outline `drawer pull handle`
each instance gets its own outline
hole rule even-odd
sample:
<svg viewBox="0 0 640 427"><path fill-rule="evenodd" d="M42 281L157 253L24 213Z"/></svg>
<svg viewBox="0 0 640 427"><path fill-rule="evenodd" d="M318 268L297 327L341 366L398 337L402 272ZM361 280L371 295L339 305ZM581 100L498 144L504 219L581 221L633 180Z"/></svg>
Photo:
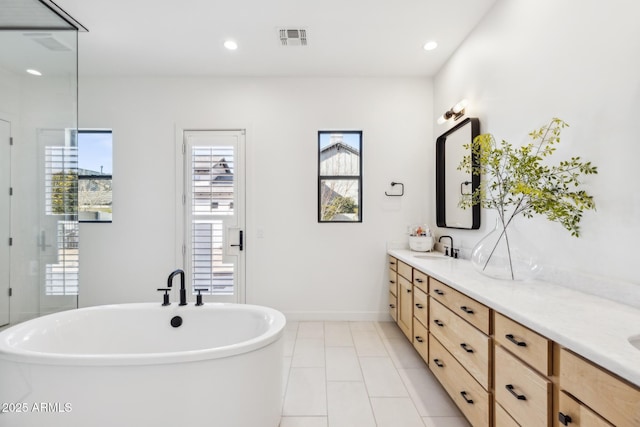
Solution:
<svg viewBox="0 0 640 427"><path fill-rule="evenodd" d="M423 283L423 280L419 278L416 278L416 281L419 283Z"/></svg>
<svg viewBox="0 0 640 427"><path fill-rule="evenodd" d="M473 349L468 346L469 345L465 343L461 343L460 346L468 353L473 353L474 351Z"/></svg>
<svg viewBox="0 0 640 427"><path fill-rule="evenodd" d="M424 342L424 339L422 337L418 336L415 337L415 338L417 342L422 343Z"/></svg>
<svg viewBox="0 0 640 427"><path fill-rule="evenodd" d="M415 306L419 309L423 309L424 307L422 304L418 303L416 303Z"/></svg>
<svg viewBox="0 0 640 427"><path fill-rule="evenodd" d="M506 384L505 387L511 394L519 400L526 400L526 396L517 394L514 390L514 386L510 384Z"/></svg>
<svg viewBox="0 0 640 427"><path fill-rule="evenodd" d="M433 359L434 362L438 367L443 368L444 366L444 364L438 359Z"/></svg>
<svg viewBox="0 0 640 427"><path fill-rule="evenodd" d="M396 265L396 263L392 261L391 260L390 265Z"/></svg>
<svg viewBox="0 0 640 427"><path fill-rule="evenodd" d="M434 292L438 295L442 295L440 296L444 295L444 292L442 290L438 289L434 289Z"/></svg>
<svg viewBox="0 0 640 427"><path fill-rule="evenodd" d="M437 326L442 327L444 327L444 323L441 321L437 319L435 319L434 322Z"/></svg>
<svg viewBox="0 0 640 427"><path fill-rule="evenodd" d="M568 415L566 415L561 412L559 412L559 414L558 418L560 423L565 426L572 422L572 418Z"/></svg>
<svg viewBox="0 0 640 427"><path fill-rule="evenodd" d="M407 294L408 293L411 293L411 289L406 289Z"/></svg>
<svg viewBox="0 0 640 427"><path fill-rule="evenodd" d="M474 314L474 311L466 306L461 306L460 309L464 312L468 314Z"/></svg>
<svg viewBox="0 0 640 427"><path fill-rule="evenodd" d="M392 284L395 284L396 282L392 280L390 280L388 281Z"/></svg>
<svg viewBox="0 0 640 427"><path fill-rule="evenodd" d="M522 341L518 341L515 339L513 334L509 334L505 335L505 338L518 346L522 347L526 347L527 346L526 342Z"/></svg>
<svg viewBox="0 0 640 427"><path fill-rule="evenodd" d="M395 308L395 305L393 304L389 304L390 308Z"/></svg>
<svg viewBox="0 0 640 427"><path fill-rule="evenodd" d="M468 398L467 396L467 392L465 391L460 392L461 395L466 402L470 404L473 404L474 402L473 400Z"/></svg>

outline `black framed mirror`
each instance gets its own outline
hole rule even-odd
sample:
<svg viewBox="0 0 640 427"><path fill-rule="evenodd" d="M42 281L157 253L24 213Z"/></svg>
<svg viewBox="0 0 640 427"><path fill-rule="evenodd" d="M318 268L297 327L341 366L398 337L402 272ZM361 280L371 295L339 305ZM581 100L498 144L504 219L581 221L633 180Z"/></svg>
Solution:
<svg viewBox="0 0 640 427"><path fill-rule="evenodd" d="M469 209L464 209L458 206L461 198L470 197L480 184L480 176L473 173L467 173L458 168L464 156L470 154L470 149L463 146L471 144L480 131L479 118L468 118L463 121L437 138L436 145L436 221L438 227L465 229L478 229L480 225L480 205L475 205ZM473 158L473 163L477 164L477 159Z"/></svg>

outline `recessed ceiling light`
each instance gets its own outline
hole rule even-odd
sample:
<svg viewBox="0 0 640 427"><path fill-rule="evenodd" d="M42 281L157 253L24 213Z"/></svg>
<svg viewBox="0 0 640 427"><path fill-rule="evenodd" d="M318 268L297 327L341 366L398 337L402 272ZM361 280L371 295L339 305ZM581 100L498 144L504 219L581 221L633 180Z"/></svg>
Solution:
<svg viewBox="0 0 640 427"><path fill-rule="evenodd" d="M438 45L437 42L433 41L428 41L430 42L425 43L423 47L424 50L426 51L430 51L436 49Z"/></svg>
<svg viewBox="0 0 640 427"><path fill-rule="evenodd" d="M42 76L42 73L37 70L33 69L27 69L26 72L32 75L37 76Z"/></svg>
<svg viewBox="0 0 640 427"><path fill-rule="evenodd" d="M231 40L226 40L224 43L224 47L229 50L235 50L238 48L238 44L235 41Z"/></svg>

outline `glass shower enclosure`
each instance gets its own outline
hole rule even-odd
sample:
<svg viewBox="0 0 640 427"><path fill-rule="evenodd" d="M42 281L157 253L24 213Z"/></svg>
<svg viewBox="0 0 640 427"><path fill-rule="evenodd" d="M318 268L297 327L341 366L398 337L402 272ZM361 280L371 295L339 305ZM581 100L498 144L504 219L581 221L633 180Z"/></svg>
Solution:
<svg viewBox="0 0 640 427"><path fill-rule="evenodd" d="M48 0L0 0L0 119L0 327L43 315L77 307L79 291L79 249L77 203L78 31L85 29Z"/></svg>

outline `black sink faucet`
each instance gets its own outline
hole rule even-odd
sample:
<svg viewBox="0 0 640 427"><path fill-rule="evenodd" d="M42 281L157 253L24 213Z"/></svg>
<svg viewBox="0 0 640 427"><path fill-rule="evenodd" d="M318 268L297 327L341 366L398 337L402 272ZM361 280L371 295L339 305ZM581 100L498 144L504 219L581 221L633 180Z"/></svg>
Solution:
<svg viewBox="0 0 640 427"><path fill-rule="evenodd" d="M450 245L451 251L450 255L448 249L448 248L449 247L445 246L445 255L448 256L452 256L452 258L454 253L453 246L453 240L451 236L447 235L444 235L439 237L438 242L442 242L440 241L444 238L448 238L450 239L451 247Z"/></svg>
<svg viewBox="0 0 640 427"><path fill-rule="evenodd" d="M182 306L187 305L186 298L185 279L185 275L184 271L180 269L177 269L171 273L168 277L167 283L167 287L170 288L172 287L173 278L179 274L180 276L180 301L179 305Z"/></svg>

